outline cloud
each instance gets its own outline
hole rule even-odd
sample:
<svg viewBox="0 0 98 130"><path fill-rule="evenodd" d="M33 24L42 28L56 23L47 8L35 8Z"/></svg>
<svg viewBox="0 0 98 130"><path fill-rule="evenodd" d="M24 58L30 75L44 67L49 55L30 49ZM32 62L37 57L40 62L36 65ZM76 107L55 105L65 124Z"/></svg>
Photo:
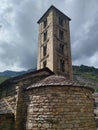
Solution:
<svg viewBox="0 0 98 130"><path fill-rule="evenodd" d="M39 1L31 0L21 0L23 1L17 0L0 0L0 25L3 25L0 29L0 71L6 70L7 69L16 70L20 70L32 68L36 67L37 61L37 55L38 33L38 27L37 22L39 19L48 8L52 5L56 6L59 9L71 18L72 20L70 24L71 26L71 38L72 50L73 64L79 64L77 65L83 64L92 65L98 67L98 63L96 59L98 56L98 49L97 51L98 46L97 42L98 40L97 35L98 37L98 18L97 13L98 15L98 8L97 10L98 1L96 0L92 1L94 0L89 1L89 0L84 1L78 0L65 0L61 1L57 0L37 0Z"/></svg>
<svg viewBox="0 0 98 130"><path fill-rule="evenodd" d="M19 5L15 3L11 3L13 6L14 7L9 7L9 5L3 10L2 15L3 16L2 21L3 26L0 31L1 34L0 39L0 51L1 49L0 58L0 62L5 66L3 67L2 65L0 69L4 70L5 69L13 69L17 68L17 70L24 69L28 69L36 66L37 58L37 25L36 20L37 22L36 16L35 18L36 14L37 13L33 13L33 9L36 8L34 4L26 1L24 1ZM9 11L8 13L9 8L11 8L11 12ZM11 18L9 21L10 16L11 17ZM13 13L13 18L12 16ZM6 27L9 26L11 27ZM35 16L33 15L35 14ZM8 15L9 17L7 17ZM15 7L14 5L15 4Z"/></svg>
<svg viewBox="0 0 98 130"><path fill-rule="evenodd" d="M94 2L91 1L88 5L88 3L85 3L85 9L84 9L85 11L83 12L84 16L82 18L82 23L78 22L76 23L79 23L72 28L76 28L75 31L76 32L72 34L74 38L72 41L72 47L73 63L78 64L84 64L98 67L97 60L95 64L95 59L97 59L98 55L94 55L98 52L98 27L97 29L98 25L98 18L97 14L98 12L96 4L98 3ZM94 10L92 12L92 8L93 6ZM82 14L81 10L80 13L80 14ZM79 15L81 16L83 15L81 15ZM79 16L78 18L80 18ZM80 19L78 20L80 21Z"/></svg>

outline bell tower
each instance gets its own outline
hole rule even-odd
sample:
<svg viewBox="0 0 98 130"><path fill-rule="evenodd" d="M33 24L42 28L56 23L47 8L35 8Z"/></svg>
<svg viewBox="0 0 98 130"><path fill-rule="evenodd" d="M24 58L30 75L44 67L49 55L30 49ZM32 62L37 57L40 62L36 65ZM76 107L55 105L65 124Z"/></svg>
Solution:
<svg viewBox="0 0 98 130"><path fill-rule="evenodd" d="M56 74L61 75L63 75L72 80L72 63L71 56L70 39L70 35L69 22L71 19L55 7L53 6L51 6L39 20L38 22L39 26L38 44L38 60L37 69L41 69L45 67L47 67L51 70Z"/></svg>

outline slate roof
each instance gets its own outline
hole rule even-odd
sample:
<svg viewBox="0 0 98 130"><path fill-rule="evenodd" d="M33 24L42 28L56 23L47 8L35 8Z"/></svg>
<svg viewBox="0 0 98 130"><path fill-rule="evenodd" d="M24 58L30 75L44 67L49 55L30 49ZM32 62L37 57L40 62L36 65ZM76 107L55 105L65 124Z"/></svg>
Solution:
<svg viewBox="0 0 98 130"><path fill-rule="evenodd" d="M94 89L90 87L86 86L83 86L75 82L70 80L63 76L57 75L52 75L50 76L49 76L42 80L36 83L31 85L32 86L27 87L26 90L27 90L38 87L42 87L43 85L43 87L48 86L67 86L80 87L84 87L88 89L92 89L90 90L94 91Z"/></svg>
<svg viewBox="0 0 98 130"><path fill-rule="evenodd" d="M45 16L49 13L47 12L50 12L50 10L54 9L64 16L69 20L71 20L68 16L63 13L58 9L54 6L52 4L50 7L43 15L38 21L37 23L40 23L41 21L44 17Z"/></svg>

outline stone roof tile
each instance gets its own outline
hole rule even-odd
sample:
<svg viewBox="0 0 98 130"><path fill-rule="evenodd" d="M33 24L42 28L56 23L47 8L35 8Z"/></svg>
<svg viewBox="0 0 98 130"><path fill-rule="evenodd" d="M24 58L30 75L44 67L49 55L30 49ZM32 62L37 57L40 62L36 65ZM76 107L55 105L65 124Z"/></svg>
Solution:
<svg viewBox="0 0 98 130"><path fill-rule="evenodd" d="M58 75L53 75L49 76L42 80L36 83L31 85L32 86L27 87L26 90L28 90L36 87L47 86L53 86L51 85L56 86L60 86L58 85L63 86L72 86L77 87L75 86L81 87L85 87L91 89L93 92L94 90L93 89L87 86L84 86L77 83L66 78L66 77Z"/></svg>
<svg viewBox="0 0 98 130"><path fill-rule="evenodd" d="M8 105L5 101L4 99L0 99L0 114L13 114L12 108L11 110Z"/></svg>

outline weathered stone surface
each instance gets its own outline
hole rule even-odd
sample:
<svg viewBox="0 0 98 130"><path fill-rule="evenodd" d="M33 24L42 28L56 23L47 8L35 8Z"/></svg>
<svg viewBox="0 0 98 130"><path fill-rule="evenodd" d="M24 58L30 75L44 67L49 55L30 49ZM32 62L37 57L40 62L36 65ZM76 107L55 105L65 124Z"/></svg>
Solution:
<svg viewBox="0 0 98 130"><path fill-rule="evenodd" d="M38 45L38 61L37 68L40 69L44 67L43 64L45 60L47 62L46 67L47 67L54 72L56 73L54 74L65 75L70 79L72 79L72 63L71 56L70 39L70 33L69 24L70 18L66 17L66 16L53 6L51 6L45 14L46 15L43 15L41 20L39 20L39 28ZM62 60L64 64L63 68L64 67L62 71L60 61ZM46 55L43 55L44 50L43 47L46 46ZM45 39L44 41L44 36L45 32L47 35L46 41ZM47 20L47 24L44 28L44 21ZM60 25L59 20L60 19L62 19L62 25ZM60 34L63 35L63 38L60 38ZM61 45L62 47L59 46ZM63 33L60 33L61 32Z"/></svg>
<svg viewBox="0 0 98 130"><path fill-rule="evenodd" d="M54 86L56 87L50 86L46 86L48 87L42 87L33 89L29 91L29 90L25 93L24 98L27 94L28 96L28 101L26 101L28 105L27 110L28 108L27 113L26 130L36 129L39 130L43 129L50 130L68 130L90 130L88 129L96 130L96 126L94 118L93 109L93 102L92 93L90 89L78 87L60 86ZM90 96L85 96L88 95Z"/></svg>

